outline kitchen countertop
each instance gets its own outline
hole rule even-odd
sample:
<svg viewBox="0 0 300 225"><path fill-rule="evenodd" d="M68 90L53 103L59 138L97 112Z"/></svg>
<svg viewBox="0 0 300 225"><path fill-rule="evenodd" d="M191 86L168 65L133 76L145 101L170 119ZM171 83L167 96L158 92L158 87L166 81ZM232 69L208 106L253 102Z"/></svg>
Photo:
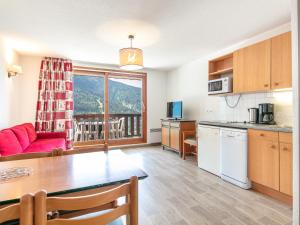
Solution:
<svg viewBox="0 0 300 225"><path fill-rule="evenodd" d="M199 121L199 124L202 125L216 126L220 127L231 128L250 129L254 129L279 132L286 132L291 133L293 132L293 128L290 126L271 125L261 124L254 124L241 122L225 121Z"/></svg>

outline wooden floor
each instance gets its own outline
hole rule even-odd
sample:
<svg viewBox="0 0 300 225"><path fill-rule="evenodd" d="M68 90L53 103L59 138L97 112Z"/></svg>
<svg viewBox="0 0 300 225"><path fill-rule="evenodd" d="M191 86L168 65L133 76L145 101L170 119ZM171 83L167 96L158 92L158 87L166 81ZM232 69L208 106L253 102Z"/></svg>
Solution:
<svg viewBox="0 0 300 225"><path fill-rule="evenodd" d="M292 208L253 191L245 190L239 188L226 182L215 176L198 168L194 159L188 157L186 161L181 160L176 153L164 150L160 147L142 147L144 148L127 149L123 151L150 176L148 178L140 182L139 202L140 206L139 211L139 217L140 225L244 225L254 225L258 224L262 225L277 225L281 224L285 225L292 224Z"/></svg>

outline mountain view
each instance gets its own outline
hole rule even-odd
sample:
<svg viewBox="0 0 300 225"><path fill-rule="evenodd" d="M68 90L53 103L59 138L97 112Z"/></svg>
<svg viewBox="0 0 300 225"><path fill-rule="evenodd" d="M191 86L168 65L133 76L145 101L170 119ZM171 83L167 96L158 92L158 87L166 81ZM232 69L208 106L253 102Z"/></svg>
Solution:
<svg viewBox="0 0 300 225"><path fill-rule="evenodd" d="M73 79L74 89L74 115L83 114L99 114L104 112L104 78L99 76L84 76L74 75ZM132 114L141 112L141 88L126 84L127 83L115 81L117 79L111 80L110 78L108 83L109 93L109 113L112 114L125 113Z"/></svg>

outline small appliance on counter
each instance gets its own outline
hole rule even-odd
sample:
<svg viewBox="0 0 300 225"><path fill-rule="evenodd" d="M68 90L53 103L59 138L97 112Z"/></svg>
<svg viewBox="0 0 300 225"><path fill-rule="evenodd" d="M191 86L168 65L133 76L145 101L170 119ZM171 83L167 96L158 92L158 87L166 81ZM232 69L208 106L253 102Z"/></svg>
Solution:
<svg viewBox="0 0 300 225"><path fill-rule="evenodd" d="M258 122L261 124L275 124L274 117L274 104L268 103L262 103L264 104L259 104L259 111Z"/></svg>
<svg viewBox="0 0 300 225"><path fill-rule="evenodd" d="M254 124L258 123L258 115L259 109L257 108L248 108L249 116L249 123Z"/></svg>

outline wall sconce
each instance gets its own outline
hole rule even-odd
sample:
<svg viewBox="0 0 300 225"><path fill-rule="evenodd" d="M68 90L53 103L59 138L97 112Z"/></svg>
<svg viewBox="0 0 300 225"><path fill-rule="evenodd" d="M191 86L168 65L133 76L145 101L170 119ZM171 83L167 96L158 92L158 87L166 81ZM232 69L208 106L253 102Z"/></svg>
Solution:
<svg viewBox="0 0 300 225"><path fill-rule="evenodd" d="M9 65L8 68L8 76L9 78L13 76L17 76L17 75L22 73L22 67L18 65Z"/></svg>

